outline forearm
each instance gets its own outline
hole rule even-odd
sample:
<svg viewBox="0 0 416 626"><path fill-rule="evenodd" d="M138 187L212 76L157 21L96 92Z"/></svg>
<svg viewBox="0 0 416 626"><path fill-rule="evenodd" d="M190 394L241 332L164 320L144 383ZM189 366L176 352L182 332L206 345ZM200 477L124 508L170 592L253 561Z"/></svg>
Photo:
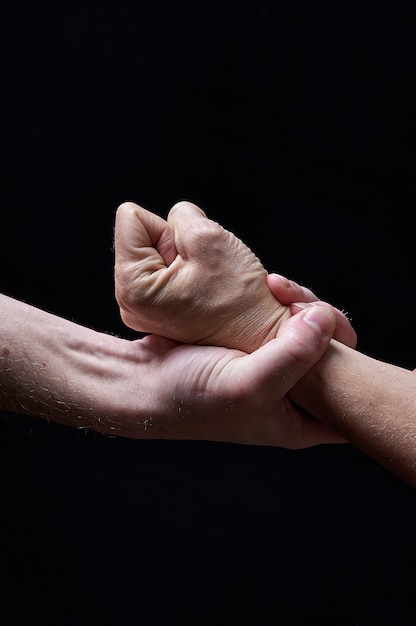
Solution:
<svg viewBox="0 0 416 626"><path fill-rule="evenodd" d="M128 342L92 330L3 295L0 296L0 409L34 416L84 429L92 429L110 434L120 429L120 417L114 409L118 402L123 409L122 397L129 371Z"/></svg>
<svg viewBox="0 0 416 626"><path fill-rule="evenodd" d="M189 346L155 335L132 341L97 332L0 294L0 410L27 414L77 428L93 430L106 434L141 439L187 439L291 447L314 445L319 441L333 441L334 434L317 422L313 425L308 424L286 399L287 391L323 353L333 332L334 318L321 310L318 328L315 316L295 316L289 320L279 342L270 342L262 349L251 355L219 347Z"/></svg>
<svg viewBox="0 0 416 626"><path fill-rule="evenodd" d="M332 427L354 445L375 460L414 486L416 486L416 377L411 371L374 359L333 340L326 353L316 366L310 370L291 392L292 399L303 408Z"/></svg>

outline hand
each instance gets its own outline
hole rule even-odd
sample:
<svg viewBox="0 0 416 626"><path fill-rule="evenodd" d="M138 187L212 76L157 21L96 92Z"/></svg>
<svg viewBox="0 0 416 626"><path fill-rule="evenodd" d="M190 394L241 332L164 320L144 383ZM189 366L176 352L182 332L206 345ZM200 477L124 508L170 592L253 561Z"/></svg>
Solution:
<svg viewBox="0 0 416 626"><path fill-rule="evenodd" d="M146 355L129 360L130 366L138 369L138 376L123 372L123 379L133 386L123 390L123 403L128 403L130 419L119 417L121 435L136 438L192 439L256 445L276 446L297 449L325 443L345 443L344 439L328 427L295 407L288 398L287 393L308 370L321 358L327 347L335 327L335 318L329 309L318 306L300 312L282 324L278 337L248 356L240 351L216 347L179 345L174 341L154 335L130 343ZM137 396L135 379L141 378L140 370L145 362L150 369L150 380L156 380L156 392L149 407L149 416L144 420L142 408L137 411L134 403L143 404L143 398ZM110 392L113 402L119 405L114 392ZM106 420L101 420L102 429ZM141 419L136 419L139 411Z"/></svg>
<svg viewBox="0 0 416 626"><path fill-rule="evenodd" d="M144 439L192 439L263 445L273 445L294 448L341 440L330 429L295 409L286 394L323 355L335 328L335 320L331 311L319 306L301 311L283 324L278 338L251 354L219 347L181 345L174 341L153 335L133 341L98 332L4 295L0 294L1 335L4 348L0 362L0 410L26 414L80 429L97 430L108 435Z"/></svg>
<svg viewBox="0 0 416 626"><path fill-rule="evenodd" d="M340 310L325 302L320 301L312 291L283 276L274 273L267 275L267 283L275 298L281 303L285 305L290 305L291 314L297 313L301 309L309 307L315 304L328 308L335 315L336 321L336 327L334 333L334 338L355 350L357 343L357 335L349 320Z"/></svg>
<svg viewBox="0 0 416 626"><path fill-rule="evenodd" d="M277 335L279 327L291 314L288 307L276 301L267 287L267 273L259 260L244 243L217 223L209 219L201 209L188 202L180 202L171 209L166 220L133 203L122 204L117 210L115 224L115 292L121 316L126 325L136 330L161 335L186 343L224 346L250 352Z"/></svg>

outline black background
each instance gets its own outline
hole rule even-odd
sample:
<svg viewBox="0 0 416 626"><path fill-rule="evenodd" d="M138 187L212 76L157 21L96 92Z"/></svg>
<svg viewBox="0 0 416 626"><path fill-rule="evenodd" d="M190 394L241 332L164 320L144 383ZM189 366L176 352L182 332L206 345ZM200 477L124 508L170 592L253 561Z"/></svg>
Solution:
<svg viewBox="0 0 416 626"><path fill-rule="evenodd" d="M1 6L1 107L0 196L2 215L1 292L101 331L133 337L120 321L113 294L113 224L117 205L130 199L163 216L177 200L190 199L251 246L269 271L283 272L350 314L363 352L405 367L415 368L414 281L413 265L415 188L415 10L411 2L167 2L16 3ZM413 490L350 446L326 446L298 452L195 442L139 442L88 435L19 416L2 416L2 608L9 624L110 625L233 624L322 624L358 626L416 624L416 597L414 592L416 503Z"/></svg>

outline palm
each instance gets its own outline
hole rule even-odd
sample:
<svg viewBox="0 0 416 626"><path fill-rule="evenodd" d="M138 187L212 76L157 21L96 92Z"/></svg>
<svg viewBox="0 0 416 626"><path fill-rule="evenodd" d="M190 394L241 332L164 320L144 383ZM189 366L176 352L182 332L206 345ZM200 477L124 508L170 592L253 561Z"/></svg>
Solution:
<svg viewBox="0 0 416 626"><path fill-rule="evenodd" d="M267 349L248 355L239 351L216 347L179 345L174 341L155 335L149 335L139 341L155 371L155 375L166 382L158 397L161 409L166 418L166 406L171 406L170 431L154 432L156 436L172 439L198 439L256 445L265 445L296 449L338 440L337 436L324 425L297 409L288 398L287 392L291 384L290 376L278 377L274 374L267 380L261 370L269 369L272 352ZM204 398L195 408L195 397ZM282 360L282 371L288 370ZM253 370L259 373L253 377ZM169 381L174 381L171 388ZM154 412L157 417L157 407Z"/></svg>

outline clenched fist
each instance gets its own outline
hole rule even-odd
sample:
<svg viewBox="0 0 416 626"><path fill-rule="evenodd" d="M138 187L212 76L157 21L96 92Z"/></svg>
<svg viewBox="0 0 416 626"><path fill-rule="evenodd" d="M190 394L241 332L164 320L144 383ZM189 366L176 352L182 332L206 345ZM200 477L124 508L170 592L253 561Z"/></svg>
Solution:
<svg viewBox="0 0 416 626"><path fill-rule="evenodd" d="M125 324L134 330L161 335L185 343L223 346L251 352L276 336L280 325L291 316L290 309L274 298L267 284L267 272L253 252L233 234L214 221L210 220L200 208L190 202L180 202L171 209L166 220L133 203L124 203L117 209L115 225L115 293L121 316Z"/></svg>

